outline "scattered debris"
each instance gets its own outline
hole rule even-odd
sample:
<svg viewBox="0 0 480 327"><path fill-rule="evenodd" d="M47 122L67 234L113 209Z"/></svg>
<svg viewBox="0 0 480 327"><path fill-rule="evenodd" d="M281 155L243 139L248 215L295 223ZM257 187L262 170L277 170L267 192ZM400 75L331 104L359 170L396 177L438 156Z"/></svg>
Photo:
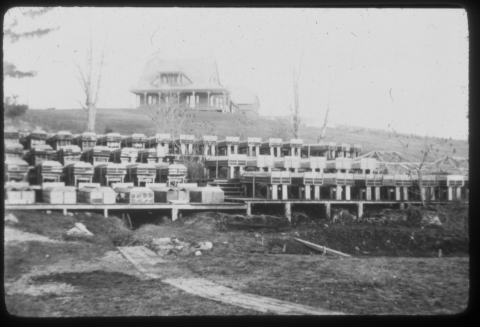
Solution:
<svg viewBox="0 0 480 327"><path fill-rule="evenodd" d="M19 222L17 218L12 214L11 213L5 216L5 222L17 223Z"/></svg>
<svg viewBox="0 0 480 327"><path fill-rule="evenodd" d="M383 224L394 221L407 221L407 214L403 210L387 209L382 209L380 210L371 210L365 213L363 219L365 222L375 224Z"/></svg>
<svg viewBox="0 0 480 327"><path fill-rule="evenodd" d="M212 249L213 245L211 242L199 242L196 247L197 248L200 250L208 250Z"/></svg>
<svg viewBox="0 0 480 327"><path fill-rule="evenodd" d="M92 234L82 223L75 223L75 227L67 231L67 235L75 234L80 235L86 235L93 236L93 232Z"/></svg>
<svg viewBox="0 0 480 327"><path fill-rule="evenodd" d="M197 256L201 256L202 254L202 252L200 251L196 251L195 254Z"/></svg>
<svg viewBox="0 0 480 327"><path fill-rule="evenodd" d="M51 214L52 213L49 209L48 211L47 209L46 214Z"/></svg>
<svg viewBox="0 0 480 327"><path fill-rule="evenodd" d="M428 226L436 226L440 227L443 225L442 224L436 213L431 211L425 211L427 212L422 212L422 218L420 222L421 226L427 227Z"/></svg>
<svg viewBox="0 0 480 327"><path fill-rule="evenodd" d="M177 239L165 238L158 238L152 240L153 248L158 254L163 256L171 254L178 255L190 255L188 254L199 252L199 250L211 250L214 245L210 242L203 242L193 243L183 242Z"/></svg>
<svg viewBox="0 0 480 327"><path fill-rule="evenodd" d="M346 209L338 209L332 208L332 222L334 223L339 222L356 221L357 219L356 215L350 214L350 212Z"/></svg>

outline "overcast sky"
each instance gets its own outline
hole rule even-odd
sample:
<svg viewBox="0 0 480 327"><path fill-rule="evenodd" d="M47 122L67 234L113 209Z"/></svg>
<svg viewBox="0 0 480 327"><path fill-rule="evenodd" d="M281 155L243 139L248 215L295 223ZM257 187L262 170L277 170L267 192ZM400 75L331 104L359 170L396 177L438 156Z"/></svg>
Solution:
<svg viewBox="0 0 480 327"><path fill-rule="evenodd" d="M95 62L99 62L101 49L107 36L107 48L99 108L134 108L134 96L128 91L137 81L148 58L157 51L165 58L214 57L217 61L222 85L246 85L260 98L260 115L287 115L293 105L293 89L290 68L291 64L301 65L300 89L300 107L302 115L321 121L329 104L334 123L386 129L393 128L399 131L466 139L468 134L468 35L467 16L465 10L439 9L192 9L175 8L167 9L58 8L34 20L26 19L19 20L19 29L59 26L57 30L41 38L21 41L14 44L4 43L5 59L14 62L19 68L37 70L37 76L29 79L5 80L5 92L18 94L33 110L54 107L58 109L80 108L79 101L84 102L73 61L84 64L90 26L92 30ZM21 9L15 8L6 13L6 20L16 17Z"/></svg>

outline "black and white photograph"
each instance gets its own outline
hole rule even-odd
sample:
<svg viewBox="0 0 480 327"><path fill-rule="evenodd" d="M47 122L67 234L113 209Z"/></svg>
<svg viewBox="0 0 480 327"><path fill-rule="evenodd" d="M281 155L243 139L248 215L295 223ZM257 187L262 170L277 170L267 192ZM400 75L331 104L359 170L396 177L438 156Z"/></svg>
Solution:
<svg viewBox="0 0 480 327"><path fill-rule="evenodd" d="M4 294L7 312L14 317L327 316L430 316L463 314L469 307L470 280L469 197L469 17L466 8L317 7L12 7L4 12L3 41L4 157Z"/></svg>

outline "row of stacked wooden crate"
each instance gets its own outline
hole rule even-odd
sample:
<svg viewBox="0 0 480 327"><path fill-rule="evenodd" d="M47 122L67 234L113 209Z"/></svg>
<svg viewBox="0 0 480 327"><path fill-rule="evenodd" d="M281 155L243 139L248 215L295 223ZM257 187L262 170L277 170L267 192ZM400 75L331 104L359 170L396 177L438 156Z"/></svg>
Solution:
<svg viewBox="0 0 480 327"><path fill-rule="evenodd" d="M69 163L64 166L59 161L44 161L33 167L29 166L28 163L20 159L7 159L5 162L5 181L10 182L14 181L19 182L28 182L32 185L42 185L47 182L64 182L69 186L76 186L80 183L86 183L97 182L104 186L108 186L114 183L132 182L134 185L139 186L149 183L166 183L170 184L178 182L184 182L187 172L187 168L181 164L155 163L156 164L142 163L125 164L108 162L94 166L90 163L81 161Z"/></svg>
<svg viewBox="0 0 480 327"><path fill-rule="evenodd" d="M420 185L418 175L396 174L398 175L382 174L344 173L332 173L308 172L297 173L286 171L273 171L271 172L245 172L240 177L240 181L247 184L256 183L262 183L270 185L276 184L299 185L350 185L379 187L382 186L395 186L399 187L416 186ZM422 187L434 187L438 186L445 187L469 187L469 181L468 176L458 175L424 175L422 178Z"/></svg>
<svg viewBox="0 0 480 327"><path fill-rule="evenodd" d="M130 204L181 203L224 203L224 193L221 188L212 186L200 187L193 183L185 184L180 184L176 187L171 187L161 183L155 183L149 184L145 187L137 187L130 183L115 183L110 187L106 187L93 183L81 183L79 188L67 186L63 183L46 183L43 188L35 190L29 187L28 183L18 183L7 186L5 190L5 204L32 204L37 203L60 204L74 204L78 203L95 204L113 204L117 203Z"/></svg>
<svg viewBox="0 0 480 327"><path fill-rule="evenodd" d="M250 137L241 141L239 137L228 136L221 140L215 136L207 135L197 139L192 135L181 135L175 139L169 134L157 134L148 138L143 134L136 133L129 136L123 136L118 133L109 133L105 135L97 135L91 132L75 135L65 130L54 134L48 134L42 130L35 130L27 134L23 134L15 130L7 129L4 134L6 158L22 156L32 165L37 165L36 160L57 160L65 164L64 159L80 155L93 164L96 163L91 159L96 156L94 152L103 153L102 157L108 157L107 161L120 162L159 162L165 158L180 155L190 155L209 156L245 154L249 156L270 155L275 157L290 156L302 157L323 156L330 158L341 157L358 157L361 153L361 145L350 145L345 143L305 144L299 139L284 140L280 138L270 138L265 141L257 137Z"/></svg>

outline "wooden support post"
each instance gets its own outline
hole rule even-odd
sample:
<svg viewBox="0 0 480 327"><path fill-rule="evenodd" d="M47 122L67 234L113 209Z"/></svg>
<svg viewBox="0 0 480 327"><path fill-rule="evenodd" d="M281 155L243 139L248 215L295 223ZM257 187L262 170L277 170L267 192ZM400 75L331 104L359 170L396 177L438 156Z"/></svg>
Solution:
<svg viewBox="0 0 480 327"><path fill-rule="evenodd" d="M461 200L461 187L456 187L456 198L457 200Z"/></svg>
<svg viewBox="0 0 480 327"><path fill-rule="evenodd" d="M435 187L430 187L430 192L429 197L431 200L435 200Z"/></svg>
<svg viewBox="0 0 480 327"><path fill-rule="evenodd" d="M178 208L174 207L172 209L172 221L176 221L178 218Z"/></svg>
<svg viewBox="0 0 480 327"><path fill-rule="evenodd" d="M275 184L271 186L271 199L276 200L278 199L278 188L279 186Z"/></svg>
<svg viewBox="0 0 480 327"><path fill-rule="evenodd" d="M281 157L281 147L277 147L277 157Z"/></svg>
<svg viewBox="0 0 480 327"><path fill-rule="evenodd" d="M371 187L366 187L366 199L367 201L371 201L372 200Z"/></svg>
<svg viewBox="0 0 480 327"><path fill-rule="evenodd" d="M191 144L188 144L188 154L193 154L193 144L189 143Z"/></svg>
<svg viewBox="0 0 480 327"><path fill-rule="evenodd" d="M338 200L342 200L342 190L343 192L342 186L338 185L336 187L336 195L335 199Z"/></svg>
<svg viewBox="0 0 480 327"><path fill-rule="evenodd" d="M228 167L229 173L229 177L230 179L234 179L235 166L234 168L234 166L230 166Z"/></svg>
<svg viewBox="0 0 480 327"><path fill-rule="evenodd" d="M351 187L349 186L345 186L345 200L350 201L351 199Z"/></svg>
<svg viewBox="0 0 480 327"><path fill-rule="evenodd" d="M320 200L320 187L319 185L315 185L314 188L314 199L316 200Z"/></svg>
<svg viewBox="0 0 480 327"><path fill-rule="evenodd" d="M218 179L219 172L218 161L217 159L216 161L216 178Z"/></svg>
<svg viewBox="0 0 480 327"><path fill-rule="evenodd" d="M282 200L287 200L288 198L288 185L284 184L282 186Z"/></svg>
<svg viewBox="0 0 480 327"><path fill-rule="evenodd" d="M289 221L290 223L291 221L291 203L287 202L285 204L285 215Z"/></svg>
<svg viewBox="0 0 480 327"><path fill-rule="evenodd" d="M251 216L251 209L252 203L250 202L245 203L247 204L247 213L246 211L247 216Z"/></svg>
<svg viewBox="0 0 480 327"><path fill-rule="evenodd" d="M270 147L270 155L273 156L274 156L274 147Z"/></svg>
<svg viewBox="0 0 480 327"><path fill-rule="evenodd" d="M104 210L104 217L107 218L108 216L108 210L106 207Z"/></svg>
<svg viewBox="0 0 480 327"><path fill-rule="evenodd" d="M255 152L255 156L259 156L260 154L260 148L261 147L257 146L254 148L256 149Z"/></svg>
<svg viewBox="0 0 480 327"><path fill-rule="evenodd" d="M452 187L448 187L448 196L447 200L450 201L454 200L453 199L453 196Z"/></svg>
<svg viewBox="0 0 480 327"><path fill-rule="evenodd" d="M400 201L401 199L400 187L395 187L395 199L396 201Z"/></svg>
<svg viewBox="0 0 480 327"><path fill-rule="evenodd" d="M230 156L231 154L231 149L230 145L227 145L227 156Z"/></svg>
<svg viewBox="0 0 480 327"><path fill-rule="evenodd" d="M215 145L211 145L211 155L214 156L216 155L216 152Z"/></svg>
<svg viewBox="0 0 480 327"><path fill-rule="evenodd" d="M311 185L305 185L305 200L311 200Z"/></svg>
<svg viewBox="0 0 480 327"><path fill-rule="evenodd" d="M403 210L405 209L405 204L404 203L400 203L400 209Z"/></svg>
<svg viewBox="0 0 480 327"><path fill-rule="evenodd" d="M403 187L403 199L404 201L408 201L409 197L408 194L408 187Z"/></svg>
<svg viewBox="0 0 480 327"><path fill-rule="evenodd" d="M234 148L234 154L238 154L238 145L235 145Z"/></svg>
<svg viewBox="0 0 480 327"><path fill-rule="evenodd" d="M66 216L67 214L67 209L65 208L63 208L63 215Z"/></svg>
<svg viewBox="0 0 480 327"><path fill-rule="evenodd" d="M248 146L248 156L253 156L253 146Z"/></svg>
<svg viewBox="0 0 480 327"><path fill-rule="evenodd" d="M380 201L380 187L375 187L375 201Z"/></svg>
<svg viewBox="0 0 480 327"><path fill-rule="evenodd" d="M330 219L331 209L331 204L329 203L325 203L326 215L327 219Z"/></svg>
<svg viewBox="0 0 480 327"><path fill-rule="evenodd" d="M358 203L358 217L359 219L363 217L363 203L359 202L361 203Z"/></svg>
<svg viewBox="0 0 480 327"><path fill-rule="evenodd" d="M255 176L253 177L252 188L252 197L254 198L256 197L255 188ZM269 190L269 188L267 185L267 190ZM267 197L268 199L268 196Z"/></svg>

